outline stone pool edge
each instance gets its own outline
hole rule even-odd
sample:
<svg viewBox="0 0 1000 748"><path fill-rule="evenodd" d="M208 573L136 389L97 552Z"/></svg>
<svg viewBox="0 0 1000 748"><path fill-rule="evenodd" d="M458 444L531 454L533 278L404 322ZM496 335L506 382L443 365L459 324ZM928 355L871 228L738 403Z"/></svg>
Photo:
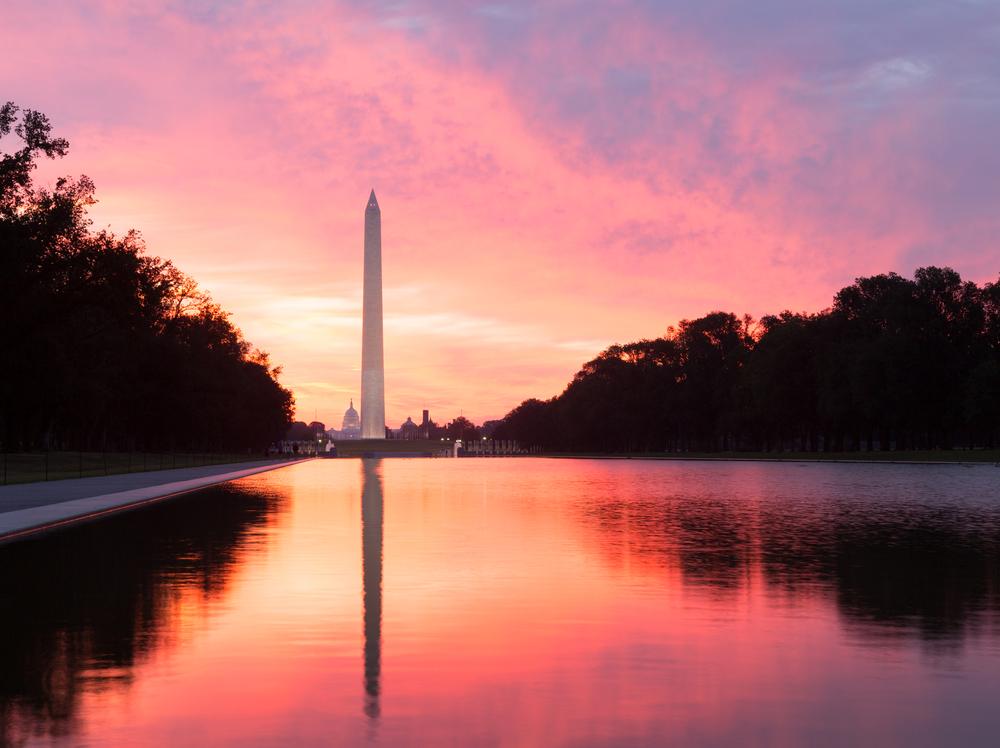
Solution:
<svg viewBox="0 0 1000 748"><path fill-rule="evenodd" d="M212 486L260 473L295 465L313 458L306 458L300 460L284 461L242 469L111 493L101 494L7 512L0 514L0 546L123 512L138 509Z"/></svg>

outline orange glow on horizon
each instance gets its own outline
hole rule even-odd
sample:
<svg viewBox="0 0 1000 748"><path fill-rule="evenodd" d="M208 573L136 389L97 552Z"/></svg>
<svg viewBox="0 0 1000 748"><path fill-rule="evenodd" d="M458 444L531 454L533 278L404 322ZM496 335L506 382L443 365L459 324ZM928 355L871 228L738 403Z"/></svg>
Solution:
<svg viewBox="0 0 1000 748"><path fill-rule="evenodd" d="M170 258L214 296L254 344L270 353L296 397L299 419L338 427L350 398L359 399L363 209L372 186L382 205L387 416L392 428L427 407L438 423L462 414L476 422L501 417L525 398L557 395L580 366L609 344L662 335L668 325L718 309L755 314L826 308L834 292L857 276L893 270L909 275L930 246L936 264L949 264L977 281L997 271L994 219L940 220L900 182L931 184L935 164L903 159L898 152L929 105L916 94L883 111L856 110L812 88L809 75L781 59L768 60L751 80L736 73L709 40L689 29L652 27L638 14L614 12L588 50L558 35L524 41L528 62L546 70L553 91L600 89L612 73L643 94L607 111L581 93L577 111L560 109L541 92L525 91L516 60L482 61L476 42L437 28L416 34L413 19L381 19L347 4L207 18L110 0L84 9L15 7L0 32L0 42L31 76L6 86L8 98L50 114L57 133L70 139L71 154L39 175L87 173L97 185L94 225L142 231L151 253ZM856 121L863 132L836 154L829 149ZM875 73L868 72L836 89L865 91ZM708 134L725 121L721 143Z"/></svg>

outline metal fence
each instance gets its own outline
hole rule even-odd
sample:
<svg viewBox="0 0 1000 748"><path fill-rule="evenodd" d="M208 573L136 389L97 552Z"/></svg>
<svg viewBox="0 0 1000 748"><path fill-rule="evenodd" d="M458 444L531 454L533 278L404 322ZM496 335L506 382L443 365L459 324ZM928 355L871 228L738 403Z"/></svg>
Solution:
<svg viewBox="0 0 1000 748"><path fill-rule="evenodd" d="M157 452L132 453L128 452L95 452L48 451L44 452L4 452L0 458L0 484L5 485L11 484L109 475L250 461L263 459L259 454Z"/></svg>

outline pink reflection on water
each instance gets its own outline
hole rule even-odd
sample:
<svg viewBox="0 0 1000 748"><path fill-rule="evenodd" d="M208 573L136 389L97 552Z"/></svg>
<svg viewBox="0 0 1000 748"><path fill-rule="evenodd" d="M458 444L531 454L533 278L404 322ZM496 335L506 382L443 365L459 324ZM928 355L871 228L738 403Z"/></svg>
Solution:
<svg viewBox="0 0 1000 748"><path fill-rule="evenodd" d="M474 459L391 461L318 461L248 479L237 488L248 497L264 493L275 500L266 522L244 529L221 595L208 604L198 603L204 577L166 573L160 595L173 601L158 624L167 632L124 669L122 683L79 681L73 720L60 728L83 743L192 744L358 743L375 740L389 744L678 744L934 743L945 737L975 739L983 724L997 724L989 697L1000 685L997 612L996 490L986 472L881 467Z"/></svg>

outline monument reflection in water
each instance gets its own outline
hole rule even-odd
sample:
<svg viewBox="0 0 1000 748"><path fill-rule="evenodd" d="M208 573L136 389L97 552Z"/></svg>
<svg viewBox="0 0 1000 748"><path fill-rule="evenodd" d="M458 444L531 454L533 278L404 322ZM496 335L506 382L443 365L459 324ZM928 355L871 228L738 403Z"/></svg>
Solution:
<svg viewBox="0 0 1000 748"><path fill-rule="evenodd" d="M992 467L791 464L519 459L501 460L315 460L0 550L0 745L414 745L991 745L1000 726L1000 470Z"/></svg>
<svg viewBox="0 0 1000 748"><path fill-rule="evenodd" d="M377 718L380 713L380 703L382 590L383 514L383 491L379 459L364 458L362 462L362 556L364 627L364 680L366 697L364 711L370 718Z"/></svg>

